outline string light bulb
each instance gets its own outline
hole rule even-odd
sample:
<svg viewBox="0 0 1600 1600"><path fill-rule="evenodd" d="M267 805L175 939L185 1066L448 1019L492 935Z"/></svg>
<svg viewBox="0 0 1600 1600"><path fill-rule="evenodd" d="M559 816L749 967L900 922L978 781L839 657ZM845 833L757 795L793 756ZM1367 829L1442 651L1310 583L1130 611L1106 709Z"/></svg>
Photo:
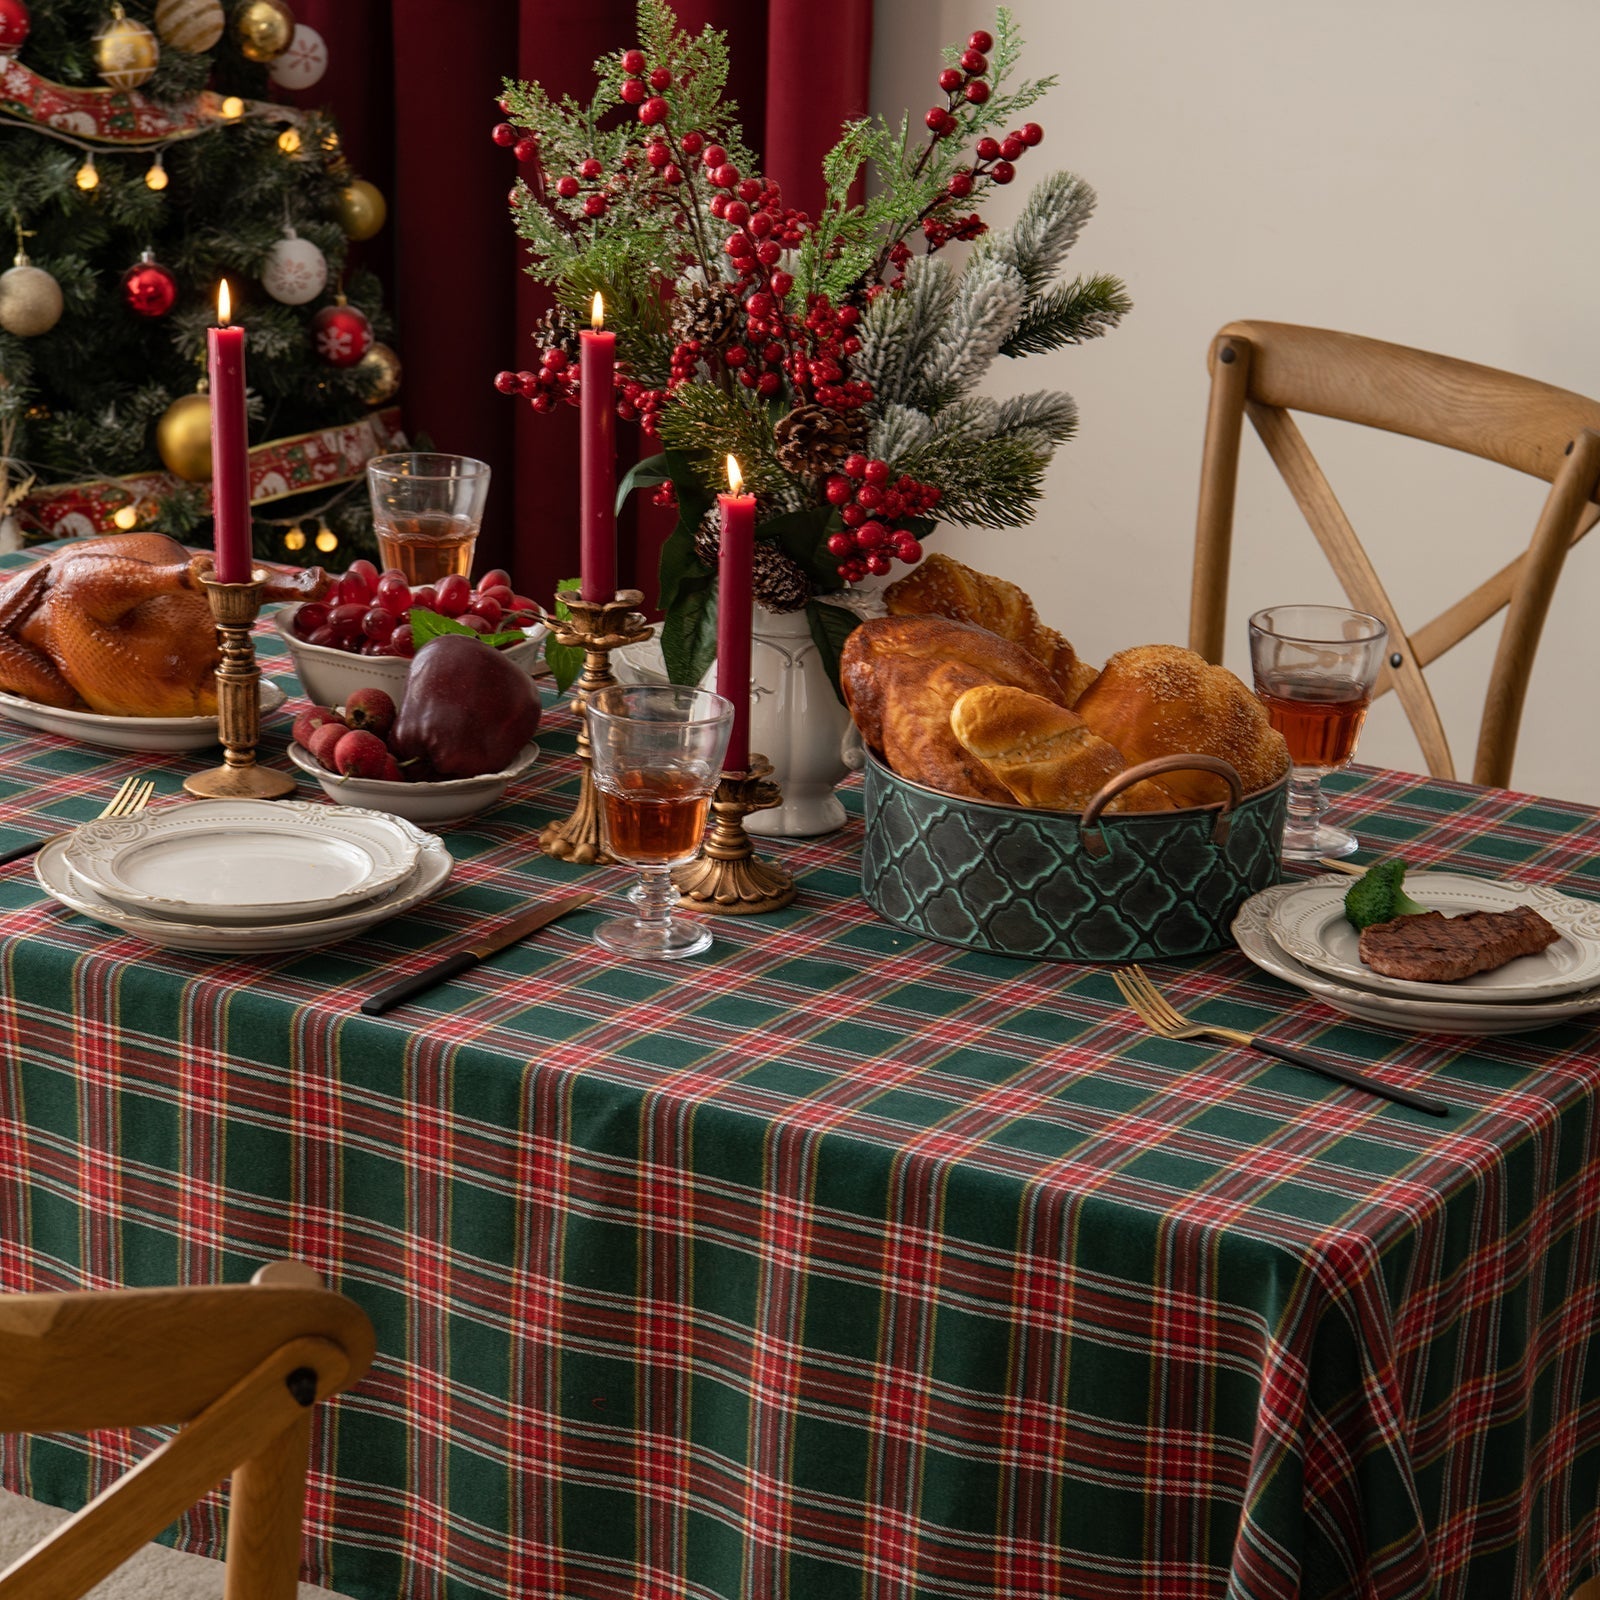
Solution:
<svg viewBox="0 0 1600 1600"><path fill-rule="evenodd" d="M315 538L315 546L318 551L326 554L331 552L337 548L339 543L337 535L323 521Z"/></svg>
<svg viewBox="0 0 1600 1600"><path fill-rule="evenodd" d="M299 131L296 127L288 126L280 134L277 141L278 148L283 154L291 156L296 155L302 147L302 139Z"/></svg>
<svg viewBox="0 0 1600 1600"><path fill-rule="evenodd" d="M307 542L307 536L302 529L297 527L289 529L284 535L283 544L285 549L292 552L297 552L303 549Z"/></svg>
<svg viewBox="0 0 1600 1600"><path fill-rule="evenodd" d="M76 173L76 184L79 189L85 191L91 191L99 185L99 175L91 153Z"/></svg>
<svg viewBox="0 0 1600 1600"><path fill-rule="evenodd" d="M162 191L168 186L169 176L164 168L164 153L158 150L154 156L153 163L144 176L146 185L151 191Z"/></svg>
<svg viewBox="0 0 1600 1600"><path fill-rule="evenodd" d="M137 525L139 518L138 506L130 502L118 508L112 515L112 521L117 528L123 531L130 531Z"/></svg>
<svg viewBox="0 0 1600 1600"><path fill-rule="evenodd" d="M230 121L235 121L243 115L245 107L243 99L237 96L229 95L221 101L220 111L223 118Z"/></svg>

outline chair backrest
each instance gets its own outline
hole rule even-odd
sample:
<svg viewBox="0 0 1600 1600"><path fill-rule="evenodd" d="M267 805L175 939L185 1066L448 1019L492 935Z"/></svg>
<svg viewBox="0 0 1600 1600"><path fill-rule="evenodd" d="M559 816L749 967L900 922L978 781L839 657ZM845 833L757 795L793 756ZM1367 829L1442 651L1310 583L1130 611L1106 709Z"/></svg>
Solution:
<svg viewBox="0 0 1600 1600"><path fill-rule="evenodd" d="M1527 686L1545 617L1567 552L1600 517L1600 402L1539 382L1479 365L1348 334L1281 323L1238 320L1221 329L1209 349L1212 384L1203 459L1191 606L1190 647L1220 662L1224 639L1232 522L1242 421L1248 415L1334 569L1352 606L1380 617L1389 628L1388 663L1376 692L1396 690L1433 776L1455 777L1455 763L1422 668L1509 606L1487 691L1473 774L1474 782L1508 784ZM1314 413L1417 438L1501 463L1553 485L1526 550L1415 632L1403 627L1373 565L1292 417L1291 411Z"/></svg>
<svg viewBox="0 0 1600 1600"><path fill-rule="evenodd" d="M322 1288L311 1270L293 1262L261 1269L252 1284L202 1288L30 1294L0 1297L0 1432L30 1433L181 1424L180 1431L0 1574L0 1600L75 1600L134 1554L206 1493L231 1475L225 1600L295 1600L313 1404L359 1380L371 1363L374 1347L371 1323L355 1303Z"/></svg>

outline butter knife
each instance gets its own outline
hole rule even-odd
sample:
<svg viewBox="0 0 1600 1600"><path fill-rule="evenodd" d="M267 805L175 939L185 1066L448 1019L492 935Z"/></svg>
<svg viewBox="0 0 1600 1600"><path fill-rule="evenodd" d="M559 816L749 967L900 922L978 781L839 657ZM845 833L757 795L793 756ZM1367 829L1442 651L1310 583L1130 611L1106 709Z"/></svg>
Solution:
<svg viewBox="0 0 1600 1600"><path fill-rule="evenodd" d="M463 972L552 922L586 905L596 897L595 892L580 892L555 901L541 903L482 938L417 973L407 976L361 1002L360 1011L368 1015L379 1015L421 992Z"/></svg>

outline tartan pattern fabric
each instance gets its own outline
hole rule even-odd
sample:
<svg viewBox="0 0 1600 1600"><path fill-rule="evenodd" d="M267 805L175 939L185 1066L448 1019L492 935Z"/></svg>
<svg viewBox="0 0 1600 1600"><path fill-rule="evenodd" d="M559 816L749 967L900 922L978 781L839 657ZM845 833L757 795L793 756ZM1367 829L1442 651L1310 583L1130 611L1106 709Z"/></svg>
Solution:
<svg viewBox="0 0 1600 1600"><path fill-rule="evenodd" d="M541 858L534 836L576 791L569 718L555 713L541 763L503 807L445 833L458 868L444 895L422 910L330 951L217 959L153 950L46 901L23 863L0 871L0 1286L10 1290L242 1280L265 1259L303 1258L372 1315L381 1354L368 1379L321 1414L308 1501L307 1576L367 1599L552 1596L908 1600L912 1597L1561 1600L1600 1564L1600 1037L1586 1025L1486 1040L1391 1034L1334 1013L1227 954L1151 967L1178 1006L1428 1088L1458 1109L1441 1123L1241 1050L1153 1038L1124 1007L1105 969L1034 964L926 944L878 920L858 897L859 820L816 842L764 845L801 875L797 904L771 917L717 920L714 950L692 963L628 967L589 942L604 901L381 1019L360 1016L358 1000L499 916L574 882L616 892L629 877ZM1600 817L1586 808L1387 773L1354 772L1331 782L1342 821L1414 860L1600 891ZM169 799L193 763L98 752L8 726L0 731L0 842L92 816L127 771L148 770ZM101 1489L149 1440L6 1441L4 1486L67 1505ZM209 1503L180 1526L182 1543L216 1554L221 1520Z"/></svg>

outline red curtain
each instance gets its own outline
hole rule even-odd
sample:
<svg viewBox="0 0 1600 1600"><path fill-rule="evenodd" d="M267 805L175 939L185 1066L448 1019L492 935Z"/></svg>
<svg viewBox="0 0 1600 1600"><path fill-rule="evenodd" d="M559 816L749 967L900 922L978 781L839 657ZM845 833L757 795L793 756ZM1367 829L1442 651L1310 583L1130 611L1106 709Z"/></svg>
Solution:
<svg viewBox="0 0 1600 1600"><path fill-rule="evenodd" d="M506 201L518 164L488 139L503 78L536 79L551 91L589 98L594 60L634 42L634 0L582 0L582 4L506 0L296 0L297 15L327 38L332 64L322 83L298 98L328 106L338 119L353 167L385 190L390 226L363 249L362 260L385 277L397 322L407 426L439 448L488 460L495 476L477 566L512 569L519 590L542 599L577 568L576 412L542 416L492 390L493 373L529 361L528 331L549 300L526 274ZM727 31L734 65L729 91L740 106L746 137L790 203L815 211L821 197L820 162L844 121L867 110L872 0L680 0L677 14L691 32L709 24ZM647 509L642 518L630 512L621 531L621 579L653 595L657 553L669 526ZM623 452L648 453L633 429L620 428Z"/></svg>

